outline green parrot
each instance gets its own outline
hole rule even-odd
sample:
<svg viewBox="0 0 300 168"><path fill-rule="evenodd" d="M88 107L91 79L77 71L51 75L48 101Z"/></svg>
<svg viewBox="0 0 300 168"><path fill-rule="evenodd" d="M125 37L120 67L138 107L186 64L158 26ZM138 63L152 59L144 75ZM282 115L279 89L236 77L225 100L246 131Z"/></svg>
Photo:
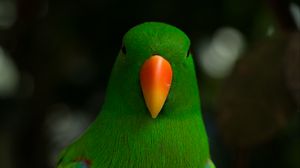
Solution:
<svg viewBox="0 0 300 168"><path fill-rule="evenodd" d="M207 137L201 114L199 94L194 64L190 49L190 41L186 34L177 28L168 24L155 22L147 22L136 26L129 30L123 38L123 44L113 68L109 82L104 103L99 115L81 137L61 152L57 168L105 168L109 167L124 168L136 167L141 168L176 168L211 168L215 167L210 157Z"/></svg>

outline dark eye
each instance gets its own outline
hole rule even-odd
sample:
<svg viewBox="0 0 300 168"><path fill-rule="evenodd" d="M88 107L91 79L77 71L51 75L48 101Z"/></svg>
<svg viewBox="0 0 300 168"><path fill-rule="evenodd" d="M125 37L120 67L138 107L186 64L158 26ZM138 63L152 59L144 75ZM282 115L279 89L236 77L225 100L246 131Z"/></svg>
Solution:
<svg viewBox="0 0 300 168"><path fill-rule="evenodd" d="M187 52L186 58L187 57L189 57L191 53L191 48L189 48Z"/></svg>
<svg viewBox="0 0 300 168"><path fill-rule="evenodd" d="M125 54L127 53L126 48L123 42L121 49L122 53Z"/></svg>

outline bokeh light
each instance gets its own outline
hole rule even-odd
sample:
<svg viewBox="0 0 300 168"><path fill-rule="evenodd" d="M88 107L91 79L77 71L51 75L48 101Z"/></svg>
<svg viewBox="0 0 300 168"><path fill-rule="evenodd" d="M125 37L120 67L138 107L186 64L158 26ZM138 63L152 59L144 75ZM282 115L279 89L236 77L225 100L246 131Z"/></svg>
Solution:
<svg viewBox="0 0 300 168"><path fill-rule="evenodd" d="M19 79L19 74L17 69L14 63L9 57L8 55L0 45L0 97L9 97L13 96L16 92L18 87Z"/></svg>
<svg viewBox="0 0 300 168"><path fill-rule="evenodd" d="M229 75L235 63L238 59L242 52L245 47L245 41L243 35L238 30L231 27L224 27L217 30L214 34L211 40L205 44L201 44L204 46L199 46L198 50L197 55L200 60L200 65L209 76L213 78L223 78Z"/></svg>
<svg viewBox="0 0 300 168"><path fill-rule="evenodd" d="M300 9L299 5L298 5L295 3L291 3L290 6L290 11L294 20L296 25L297 25L299 31L300 29Z"/></svg>
<svg viewBox="0 0 300 168"><path fill-rule="evenodd" d="M45 122L48 133L49 131L50 139L50 144L49 144L52 150L51 149L50 160L50 164L54 166L57 160L57 155L63 148L64 147L70 143L84 131L87 127L90 121L89 117L85 112L77 110L71 110L67 105L63 104L56 104L51 107L50 108L50 112L48 117L47 115L47 119Z"/></svg>

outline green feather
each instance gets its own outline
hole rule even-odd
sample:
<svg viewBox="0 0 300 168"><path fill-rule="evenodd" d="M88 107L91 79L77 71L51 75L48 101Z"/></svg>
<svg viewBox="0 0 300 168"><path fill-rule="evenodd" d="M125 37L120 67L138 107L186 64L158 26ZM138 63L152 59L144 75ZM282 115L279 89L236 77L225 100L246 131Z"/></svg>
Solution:
<svg viewBox="0 0 300 168"><path fill-rule="evenodd" d="M60 157L59 168L65 168L74 163L74 159L79 158L85 158L91 161L91 168L112 167L139 167L143 168L158 167L178 167L182 168L189 167L205 168L207 161L210 158L207 137L201 115L200 104L196 75L192 56L189 53L190 42L188 37L180 30L175 27L163 23L150 22L139 25L129 30L125 35L123 39L123 44L126 49L126 53L120 52L115 63L108 86L105 101L101 111L97 118L80 138L64 150ZM162 110L156 119L151 118L146 106L144 100L139 81L139 73L142 65L152 54L159 54L169 61L173 70L173 76L172 83L168 97Z"/></svg>

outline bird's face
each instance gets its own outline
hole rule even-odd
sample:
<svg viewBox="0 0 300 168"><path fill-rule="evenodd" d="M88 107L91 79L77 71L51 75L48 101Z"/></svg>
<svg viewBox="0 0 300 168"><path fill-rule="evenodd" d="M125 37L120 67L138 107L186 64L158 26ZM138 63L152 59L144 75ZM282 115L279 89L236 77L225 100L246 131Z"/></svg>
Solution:
<svg viewBox="0 0 300 168"><path fill-rule="evenodd" d="M190 43L189 39L181 30L169 25L161 23L150 23L152 22L139 25L133 28L126 33L123 39L123 44L116 63L118 68L119 76L125 76L129 77L132 76L133 80L124 78L122 85L128 88L132 88L131 92L138 92L142 94L129 93L132 95L136 95L142 97L143 105L146 106L152 117L152 118L156 118L162 109L166 104L166 102L171 102L176 103L176 99L179 97L189 93L190 92L184 93L188 89L189 81L186 80L190 77L194 79L194 67L192 58L189 51ZM135 98L135 103L139 103L136 100ZM135 89L137 87L139 91Z"/></svg>

